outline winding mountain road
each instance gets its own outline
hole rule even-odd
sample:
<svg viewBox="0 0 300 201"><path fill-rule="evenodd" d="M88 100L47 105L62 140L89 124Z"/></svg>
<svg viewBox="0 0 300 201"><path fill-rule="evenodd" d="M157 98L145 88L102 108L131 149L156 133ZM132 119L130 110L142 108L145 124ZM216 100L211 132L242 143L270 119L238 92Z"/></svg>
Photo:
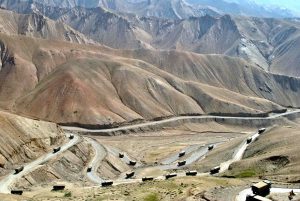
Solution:
<svg viewBox="0 0 300 201"><path fill-rule="evenodd" d="M128 165L129 165L130 161L135 161L138 163L136 163L135 167L143 166L142 165L142 164L133 159L125 152L115 147L109 146L105 146L109 153L118 158L119 158L119 153L123 153L124 155L124 157L119 159L121 160Z"/></svg>
<svg viewBox="0 0 300 201"><path fill-rule="evenodd" d="M158 125L166 123L171 122L182 120L195 119L227 119L248 120L263 120L274 119L298 113L300 113L300 109L289 111L288 111L284 113L276 114L272 114L271 116L267 117L241 117L221 116L211 116L207 115L199 116L188 116L172 117L167 119L156 121L142 123L114 128L108 129L89 129L77 127L63 126L61 127L65 130L74 131L96 133L104 133L120 131L133 129L145 127L150 126Z"/></svg>
<svg viewBox="0 0 300 201"><path fill-rule="evenodd" d="M54 158L58 155L67 150L71 147L75 145L80 141L80 137L79 136L72 134L73 135L74 135L74 138L66 143L67 144L62 145L60 151L59 151L56 153L51 152L47 154L42 156L35 160L29 163L24 165L24 169L20 173L16 174L13 172L10 174L4 177L0 182L0 193L10 193L10 189L17 180L21 178L25 175L37 169L43 165L46 162ZM70 133L67 133L67 135L70 135Z"/></svg>
<svg viewBox="0 0 300 201"><path fill-rule="evenodd" d="M233 156L232 159L229 160L220 164L220 173L227 171L229 167L231 164L240 160L241 160L249 144L251 144L259 135L258 133L257 133L252 136L252 140L251 143L248 144L245 140L236 151L235 151Z"/></svg>
<svg viewBox="0 0 300 201"><path fill-rule="evenodd" d="M89 142L87 143L91 144L94 150L94 156L92 160L90 161L89 166L90 167L92 168L90 172L87 172L87 175L89 179L95 183L101 184L105 180L99 177L97 173L97 171L102 161L103 161L107 154L107 152L103 146L101 144L94 140L90 138L84 138Z"/></svg>
<svg viewBox="0 0 300 201"><path fill-rule="evenodd" d="M129 126L125 126L117 128L96 130L92 130L88 129L72 127L63 127L63 129L68 130L80 131L95 132L110 132L143 127L165 123L175 121L187 119L237 119L256 120L273 119L297 113L300 113L300 110L295 110L293 111L289 111L285 113L280 114L276 114L268 117L233 117L211 116L191 116L175 117L159 121L143 123ZM76 135L74 135L74 139L71 140L64 145L61 146L61 150L56 153L49 153L28 164L24 165L24 170L17 174L12 173L3 178L0 182L0 193L10 193L10 189L15 182L23 176L37 169L46 162L55 157L59 154L65 151L79 142L80 138ZM102 183L104 180L98 176L96 171L100 165L101 161L106 157L107 152L103 146L94 140L86 137L87 140L92 146L95 151L95 154L89 165L92 167L92 171L89 173L87 173L88 178L94 182L98 184ZM243 155L249 144L250 144L260 135L256 132L252 137L252 142L248 144L244 141L235 152L231 160L229 160L220 164L221 169L220 172L227 171L231 163L241 160ZM187 165L205 156L207 152L207 147L204 147L193 153L187 159ZM114 185L141 182L141 179L119 179L114 181ZM243 200L248 193L249 193L249 189L246 189L237 196L237 200ZM274 188L271 192L284 193L289 191L292 189L280 189ZM206 176L210 173L198 173L197 177L198 176ZM154 180L160 180L165 178L162 175ZM186 175L183 173L179 173L178 176L182 177ZM167 165L161 165L169 168L171 165L173 168L173 164ZM175 159L173 158L167 162L171 162ZM296 189L295 192L299 192Z"/></svg>
<svg viewBox="0 0 300 201"><path fill-rule="evenodd" d="M198 160L205 158L205 157L208 152L208 145L196 149L195 152L191 153L189 157L186 158L187 163L184 166L178 167L176 163L167 164L148 167L140 167L134 170L139 172L145 170L143 169L152 168L157 168L161 170L165 170L176 169L186 166ZM221 173L226 171L232 163L241 160L244 153L247 148L259 135L260 134L256 133L255 134L250 137L252 137L252 141L248 144L245 140L234 153L231 159L227 161L220 164L221 169L220 172ZM143 181L140 179L125 179L121 177L118 178L120 179L113 180L114 184L112 185L116 185L132 183L138 183ZM91 180L95 181L95 183L97 183L101 184L101 182L105 181L102 179L94 179L98 176L94 173L95 178L91 178ZM198 172L197 177L209 176L211 174L207 172L205 173L199 173ZM99 164L103 159L102 157L98 158L97 153L94 157L93 161L97 161L98 159ZM164 176L161 176L154 178L154 180L164 180L165 178ZM177 174L177 177L184 177L186 176L184 172ZM99 145L100 144L92 140L92 142L93 142ZM175 158L173 157L172 156L170 162ZM95 170L97 169L92 168ZM97 165L96 168L98 168Z"/></svg>

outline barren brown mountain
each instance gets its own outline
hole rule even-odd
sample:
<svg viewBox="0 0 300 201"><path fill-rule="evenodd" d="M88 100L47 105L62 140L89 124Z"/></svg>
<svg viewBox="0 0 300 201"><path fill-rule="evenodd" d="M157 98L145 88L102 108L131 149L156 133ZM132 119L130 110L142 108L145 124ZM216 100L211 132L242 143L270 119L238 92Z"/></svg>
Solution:
<svg viewBox="0 0 300 201"><path fill-rule="evenodd" d="M1 107L20 113L59 123L74 123L99 125L126 122L141 119L150 119L167 116L190 114L206 114L213 113L239 115L257 115L269 112L283 110L284 106L299 107L298 95L298 87L299 79L267 73L256 67L251 66L244 61L239 59L217 55L200 55L186 52L141 50L131 51L116 50L94 45L78 45L70 43L50 41L18 36L9 36L1 34L2 43L2 62L0 90Z"/></svg>
<svg viewBox="0 0 300 201"><path fill-rule="evenodd" d="M297 49L299 45L299 34L300 26L299 22L292 20L288 20L247 17L235 17L227 15L216 17L207 16L190 18L181 20L171 20L152 17L147 18L128 15L121 16L105 10L101 8L94 8L90 9L82 8L73 8L63 14L58 20L63 22L78 30L93 39L111 47L135 49L137 48L172 49L188 51L204 54L220 54L242 58L262 69L276 73L292 76L300 76L297 65L299 56ZM96 21L96 27L91 25Z"/></svg>
<svg viewBox="0 0 300 201"><path fill-rule="evenodd" d="M63 23L54 21L44 16L37 13L27 14L19 14L12 11L5 10L0 8L0 32L9 35L23 35L32 37L66 41L78 43L92 43L93 41L88 39L82 34Z"/></svg>
<svg viewBox="0 0 300 201"><path fill-rule="evenodd" d="M0 0L0 200L105 200L109 199L122 200L245 200L252 182L262 178L271 180L284 189L282 182L289 183L290 188L298 187L300 177L297 139L299 131L300 85L300 72L298 68L299 54L300 22L296 19L278 19L221 15L213 8L193 6L182 0L44 0L39 2L22 0ZM269 197L284 201L285 194L276 195L273 191ZM65 186L63 191L50 190L57 184ZM9 193L24 193L21 197ZM108 185L113 185L109 188L99 188Z"/></svg>

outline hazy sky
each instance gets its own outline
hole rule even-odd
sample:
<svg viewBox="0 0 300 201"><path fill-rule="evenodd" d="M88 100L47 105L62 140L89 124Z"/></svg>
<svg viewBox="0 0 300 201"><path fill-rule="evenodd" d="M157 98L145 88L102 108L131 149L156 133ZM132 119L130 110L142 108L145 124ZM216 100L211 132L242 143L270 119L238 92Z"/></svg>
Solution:
<svg viewBox="0 0 300 201"><path fill-rule="evenodd" d="M276 5L282 7L288 8L288 9L292 10L298 14L300 14L300 0L252 0L254 1L258 4L271 5ZM239 0L241 1L243 0Z"/></svg>
<svg viewBox="0 0 300 201"><path fill-rule="evenodd" d="M265 4L274 4L282 6L293 9L300 9L300 1L298 0L255 0L255 2Z"/></svg>

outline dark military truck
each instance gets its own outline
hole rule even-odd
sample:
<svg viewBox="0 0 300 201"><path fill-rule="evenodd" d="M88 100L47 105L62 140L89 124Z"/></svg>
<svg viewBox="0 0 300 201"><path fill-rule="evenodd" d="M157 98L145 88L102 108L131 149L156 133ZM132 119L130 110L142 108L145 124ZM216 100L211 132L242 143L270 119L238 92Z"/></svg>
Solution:
<svg viewBox="0 0 300 201"><path fill-rule="evenodd" d="M53 149L53 153L56 153L60 151L61 149L61 147L58 147Z"/></svg>
<svg viewBox="0 0 300 201"><path fill-rule="evenodd" d="M172 173L165 175L166 180L167 179L172 178L177 176L177 174L175 173Z"/></svg>
<svg viewBox="0 0 300 201"><path fill-rule="evenodd" d="M186 165L186 161L178 161L177 166L180 167L178 166L182 166Z"/></svg>
<svg viewBox="0 0 300 201"><path fill-rule="evenodd" d="M61 191L65 189L65 185L54 185L52 189L52 191Z"/></svg>
<svg viewBox="0 0 300 201"><path fill-rule="evenodd" d="M92 171L92 167L88 167L87 170L87 172L91 172Z"/></svg>
<svg viewBox="0 0 300 201"><path fill-rule="evenodd" d="M129 163L129 165L134 166L135 166L137 162L133 160L130 160Z"/></svg>
<svg viewBox="0 0 300 201"><path fill-rule="evenodd" d="M219 166L212 168L210 171L210 173L211 175L219 173L221 168L219 167L221 166Z"/></svg>
<svg viewBox="0 0 300 201"><path fill-rule="evenodd" d="M143 177L142 179L143 183L145 181L150 181L154 180L154 177Z"/></svg>
<svg viewBox="0 0 300 201"><path fill-rule="evenodd" d="M266 180L259 182L253 185L252 185L251 189L252 189L253 194L261 196L265 196L269 194L270 192L271 186L271 182Z"/></svg>
<svg viewBox="0 0 300 201"><path fill-rule="evenodd" d="M113 185L113 181L109 180L105 181L104 180L101 184L102 187L112 186Z"/></svg>
<svg viewBox="0 0 300 201"><path fill-rule="evenodd" d="M124 153L119 152L121 153L119 153L119 158L124 158Z"/></svg>
<svg viewBox="0 0 300 201"><path fill-rule="evenodd" d="M179 157L183 157L186 153L185 151L181 151L178 155Z"/></svg>
<svg viewBox="0 0 300 201"><path fill-rule="evenodd" d="M252 137L248 137L250 138L247 138L247 144L250 144L252 141Z"/></svg>
<svg viewBox="0 0 300 201"><path fill-rule="evenodd" d="M70 140L74 139L74 135L72 133L69 137Z"/></svg>
<svg viewBox="0 0 300 201"><path fill-rule="evenodd" d="M22 166L20 167L15 169L15 173L13 174L18 174L24 170L24 167Z"/></svg>
<svg viewBox="0 0 300 201"><path fill-rule="evenodd" d="M23 194L23 190L11 190L11 194L18 195L22 195Z"/></svg>
<svg viewBox="0 0 300 201"><path fill-rule="evenodd" d="M266 130L266 128L261 128L258 130L258 134L261 134L265 132Z"/></svg>
<svg viewBox="0 0 300 201"><path fill-rule="evenodd" d="M214 145L209 145L208 148L209 152L210 151L214 149Z"/></svg>
<svg viewBox="0 0 300 201"><path fill-rule="evenodd" d="M187 171L186 173L186 176L196 176L197 175L197 171L195 170L191 171Z"/></svg>
<svg viewBox="0 0 300 201"><path fill-rule="evenodd" d="M126 179L132 178L135 174L135 172L133 170L132 172L126 173Z"/></svg>

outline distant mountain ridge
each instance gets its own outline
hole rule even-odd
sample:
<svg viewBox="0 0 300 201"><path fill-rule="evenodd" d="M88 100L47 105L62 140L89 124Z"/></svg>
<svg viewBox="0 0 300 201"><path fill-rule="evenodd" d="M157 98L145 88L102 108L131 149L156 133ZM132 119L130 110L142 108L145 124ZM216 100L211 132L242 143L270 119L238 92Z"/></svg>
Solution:
<svg viewBox="0 0 300 201"><path fill-rule="evenodd" d="M278 18L282 18L295 17L291 10L277 7L268 7L261 5L256 4L254 1L242 0L234 2L232 2L224 0L187 0L187 2L194 4L198 4L202 5L209 6L216 8L219 12L221 12L233 15L252 16L259 17Z"/></svg>
<svg viewBox="0 0 300 201"><path fill-rule="evenodd" d="M172 19L185 19L189 17L198 17L206 15L219 16L225 14L264 17L284 18L295 17L291 11L286 9L262 6L250 1L240 1L236 3L230 2L223 0L1 0L0 5L3 7L16 10L16 8L20 10L27 3L31 4L34 3L41 4L53 7L68 8L80 7L89 8L102 7L116 12L129 13L135 14L139 16L152 17L160 17Z"/></svg>
<svg viewBox="0 0 300 201"><path fill-rule="evenodd" d="M102 7L92 8L75 7L73 8L63 8L47 6L42 4L34 3L23 7L21 12L28 13L39 13L59 22L70 26L74 29L82 33L88 38L114 48L123 49L155 49L168 50L172 49L184 51L188 51L203 54L220 54L242 58L264 70L292 76L300 76L300 71L298 65L300 52L296 49L300 47L300 24L297 20L289 19L284 20L268 18L244 17L226 15L222 16L212 16L208 15L197 17L190 17L186 19L166 19L162 17L142 17L134 15L115 12ZM18 7L11 7L20 11Z"/></svg>

